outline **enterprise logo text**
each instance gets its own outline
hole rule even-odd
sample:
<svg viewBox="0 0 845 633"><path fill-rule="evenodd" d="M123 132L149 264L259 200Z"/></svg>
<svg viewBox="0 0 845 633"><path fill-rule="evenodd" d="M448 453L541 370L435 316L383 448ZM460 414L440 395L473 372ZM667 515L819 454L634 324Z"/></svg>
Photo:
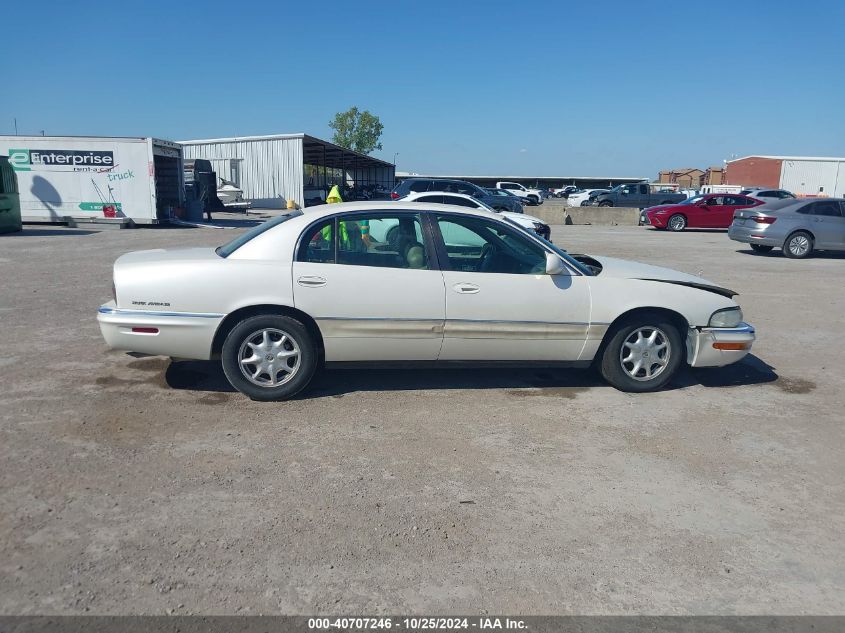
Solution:
<svg viewBox="0 0 845 633"><path fill-rule="evenodd" d="M12 149L9 153L9 160L15 168L25 170L33 166L65 166L77 168L82 167L99 167L108 169L114 167L114 157L112 151L65 150L59 149L20 149L16 150Z"/></svg>

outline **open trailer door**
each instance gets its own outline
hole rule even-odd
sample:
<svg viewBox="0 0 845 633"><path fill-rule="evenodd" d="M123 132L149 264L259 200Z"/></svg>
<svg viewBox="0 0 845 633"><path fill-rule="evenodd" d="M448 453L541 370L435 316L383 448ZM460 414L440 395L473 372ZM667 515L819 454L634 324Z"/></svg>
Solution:
<svg viewBox="0 0 845 633"><path fill-rule="evenodd" d="M18 187L16 175L9 162L7 157L0 155L0 233L5 233L21 231L22 227Z"/></svg>

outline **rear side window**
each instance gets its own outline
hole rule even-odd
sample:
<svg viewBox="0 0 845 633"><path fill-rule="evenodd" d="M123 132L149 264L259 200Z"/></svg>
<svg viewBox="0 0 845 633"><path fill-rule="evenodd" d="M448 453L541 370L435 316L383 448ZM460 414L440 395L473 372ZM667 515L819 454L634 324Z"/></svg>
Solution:
<svg viewBox="0 0 845 633"><path fill-rule="evenodd" d="M424 180L419 180L411 183L409 189L410 192L424 192L429 190L430 181Z"/></svg>
<svg viewBox="0 0 845 633"><path fill-rule="evenodd" d="M479 208L479 205L476 204L469 200L455 196L444 196L443 199L445 204L449 204L459 206L471 208Z"/></svg>
<svg viewBox="0 0 845 633"><path fill-rule="evenodd" d="M470 183L460 182L456 183L458 192L467 195L474 196L478 194L479 190L475 186Z"/></svg>
<svg viewBox="0 0 845 633"><path fill-rule="evenodd" d="M839 203L835 201L819 201L808 205L810 214L819 216L836 217L840 217L842 213L841 208Z"/></svg>
<svg viewBox="0 0 845 633"><path fill-rule="evenodd" d="M303 215L302 211L295 211L267 221L251 229L228 243L217 248L215 251L220 257L226 258L238 249L259 235L281 224L294 217Z"/></svg>
<svg viewBox="0 0 845 633"><path fill-rule="evenodd" d="M426 202L431 203L442 204L444 200L444 197L440 195L428 195L420 197L415 201L422 202Z"/></svg>
<svg viewBox="0 0 845 633"><path fill-rule="evenodd" d="M364 213L329 219L311 227L302 235L296 261L315 263L340 264L357 266L414 269L428 269L428 254L425 246L419 216L407 214Z"/></svg>

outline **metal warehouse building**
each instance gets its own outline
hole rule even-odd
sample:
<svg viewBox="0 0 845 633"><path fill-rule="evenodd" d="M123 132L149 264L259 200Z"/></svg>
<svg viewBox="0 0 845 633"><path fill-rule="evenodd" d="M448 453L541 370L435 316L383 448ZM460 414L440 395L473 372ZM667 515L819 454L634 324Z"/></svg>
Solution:
<svg viewBox="0 0 845 633"><path fill-rule="evenodd" d="M751 187L755 186L787 189L800 196L845 197L845 158L829 157L769 156L748 156L727 162L726 173L726 183Z"/></svg>
<svg viewBox="0 0 845 633"><path fill-rule="evenodd" d="M341 185L342 189L378 185L389 190L394 186L395 166L390 163L350 150L302 133L180 141L185 159L205 159L210 161L218 176L232 182L243 190L243 197L257 207L282 208L290 198L301 206L308 206L326 198L328 189L334 184Z"/></svg>

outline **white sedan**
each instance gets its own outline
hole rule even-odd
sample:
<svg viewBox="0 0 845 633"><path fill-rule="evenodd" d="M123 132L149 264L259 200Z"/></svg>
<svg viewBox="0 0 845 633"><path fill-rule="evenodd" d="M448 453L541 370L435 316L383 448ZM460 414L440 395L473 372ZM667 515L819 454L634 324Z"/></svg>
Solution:
<svg viewBox="0 0 845 633"><path fill-rule="evenodd" d="M539 218L523 213L518 213L506 211L499 212L483 202L469 195L447 192L427 191L429 192L414 192L400 199L401 201L435 203L485 210L490 212L499 213L503 216L508 218L518 225L529 230L533 231L545 239L550 241L550 227Z"/></svg>
<svg viewBox="0 0 845 633"><path fill-rule="evenodd" d="M566 206L574 207L581 206L585 206L585 203L589 202L590 195L596 192L603 192L610 191L607 189L588 189L586 190L582 190L575 192L569 194L566 201Z"/></svg>
<svg viewBox="0 0 845 633"><path fill-rule="evenodd" d="M115 299L99 308L98 322L109 347L144 354L193 359L220 359L227 378L235 388L257 400L287 399L306 387L320 364L339 362L493 361L586 367L594 364L612 386L635 393L663 388L684 363L699 367L727 365L747 355L755 336L729 291L693 275L617 259L570 255L496 213L446 205L411 202L364 202L329 205L279 216L219 247L140 251L121 256L114 265Z"/></svg>

